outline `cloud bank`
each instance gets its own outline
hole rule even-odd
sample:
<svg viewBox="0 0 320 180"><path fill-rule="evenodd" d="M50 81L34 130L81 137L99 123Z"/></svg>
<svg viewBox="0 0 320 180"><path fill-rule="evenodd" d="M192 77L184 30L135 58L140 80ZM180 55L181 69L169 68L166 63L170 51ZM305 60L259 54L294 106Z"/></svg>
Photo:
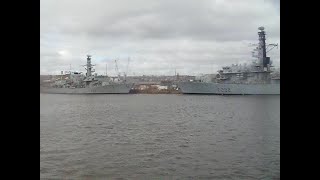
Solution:
<svg viewBox="0 0 320 180"><path fill-rule="evenodd" d="M128 68L128 75L173 75L176 71L180 74L196 75L203 73L215 73L221 66L236 63L250 62L252 60L250 43L256 43L258 39L258 27L263 25L266 29L268 43L280 43L280 24L279 1L273 0L203 0L199 1L191 0L78 0L41 0L40 11L40 74L57 74L64 70L69 70L71 65L71 69L84 71L83 66L86 62L86 55L91 53L93 63L96 64L96 73L105 74L107 65L108 74L115 75L115 66L114 59L119 59L118 64L120 71L126 71L129 56L130 60ZM275 49L269 53L275 65L279 67L280 59L280 49Z"/></svg>

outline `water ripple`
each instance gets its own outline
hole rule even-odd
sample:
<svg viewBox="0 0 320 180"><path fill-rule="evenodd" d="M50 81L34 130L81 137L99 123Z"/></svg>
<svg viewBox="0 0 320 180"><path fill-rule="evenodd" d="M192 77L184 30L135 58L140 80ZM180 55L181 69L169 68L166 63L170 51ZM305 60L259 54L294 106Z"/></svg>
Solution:
<svg viewBox="0 0 320 180"><path fill-rule="evenodd" d="M219 96L145 95L95 95L89 96L49 95L41 94L40 123L40 179L47 179L280 179L280 98L276 96Z"/></svg>

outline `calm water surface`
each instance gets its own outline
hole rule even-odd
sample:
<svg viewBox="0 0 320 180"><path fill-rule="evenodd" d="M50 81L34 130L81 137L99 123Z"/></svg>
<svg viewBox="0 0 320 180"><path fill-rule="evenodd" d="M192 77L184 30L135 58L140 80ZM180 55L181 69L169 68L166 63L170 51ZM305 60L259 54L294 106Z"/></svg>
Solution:
<svg viewBox="0 0 320 180"><path fill-rule="evenodd" d="M137 179L280 179L280 96L203 96L181 95L61 95L40 94L41 101L40 122L40 175L41 179Z"/></svg>

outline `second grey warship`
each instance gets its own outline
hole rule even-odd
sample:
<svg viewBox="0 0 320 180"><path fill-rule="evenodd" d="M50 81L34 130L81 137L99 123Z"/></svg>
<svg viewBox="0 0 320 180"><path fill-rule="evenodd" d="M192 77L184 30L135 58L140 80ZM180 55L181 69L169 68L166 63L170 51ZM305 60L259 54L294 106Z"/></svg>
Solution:
<svg viewBox="0 0 320 180"><path fill-rule="evenodd" d="M135 84L126 82L126 76L122 80L119 73L118 78L111 78L107 76L101 76L93 75L92 72L94 72L93 67L94 65L91 64L91 57L89 54L87 57L86 71L87 71L85 76L80 73L76 72L71 72L67 74L64 78L55 79L53 83L51 83L49 87L40 87L40 93L61 94L128 94L133 86Z"/></svg>
<svg viewBox="0 0 320 180"><path fill-rule="evenodd" d="M259 42L258 47L253 51L259 53L255 57L258 59L248 66L246 65L235 65L223 67L222 70L219 70L215 78L212 78L206 81L201 80L193 82L179 82L178 86L181 92L185 94L217 94L221 95L225 94L246 95L280 95L280 78L272 78L271 73L272 74L270 57L267 57L267 46L272 47L268 52L279 45L273 44L266 45L265 39L265 34L264 27L259 27Z"/></svg>

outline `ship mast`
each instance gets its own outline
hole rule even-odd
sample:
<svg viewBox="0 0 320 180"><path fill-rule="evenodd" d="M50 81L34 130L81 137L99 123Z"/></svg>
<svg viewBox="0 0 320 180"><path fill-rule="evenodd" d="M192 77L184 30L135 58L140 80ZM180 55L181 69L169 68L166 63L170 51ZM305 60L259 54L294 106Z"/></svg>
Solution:
<svg viewBox="0 0 320 180"><path fill-rule="evenodd" d="M265 70L266 67L267 69L270 62L270 58L268 57L266 57L266 46L265 39L266 41L264 27L259 27L260 32L258 32L259 38L259 45L258 47L259 51L259 55L258 55L260 67L263 69L261 70Z"/></svg>
<svg viewBox="0 0 320 180"><path fill-rule="evenodd" d="M268 52L274 48L274 47L278 47L278 44L268 44L268 47L272 46L272 48L267 51L266 38L265 36L266 34L264 30L264 27L259 27L260 32L258 32L259 37L258 54L259 65L260 65L262 71L270 71L271 64L270 57L267 57L267 52Z"/></svg>
<svg viewBox="0 0 320 180"><path fill-rule="evenodd" d="M87 55L87 59L86 70L87 70L86 77L89 78L92 76L92 72L94 72L94 70L92 69L94 65L91 64L91 55Z"/></svg>

